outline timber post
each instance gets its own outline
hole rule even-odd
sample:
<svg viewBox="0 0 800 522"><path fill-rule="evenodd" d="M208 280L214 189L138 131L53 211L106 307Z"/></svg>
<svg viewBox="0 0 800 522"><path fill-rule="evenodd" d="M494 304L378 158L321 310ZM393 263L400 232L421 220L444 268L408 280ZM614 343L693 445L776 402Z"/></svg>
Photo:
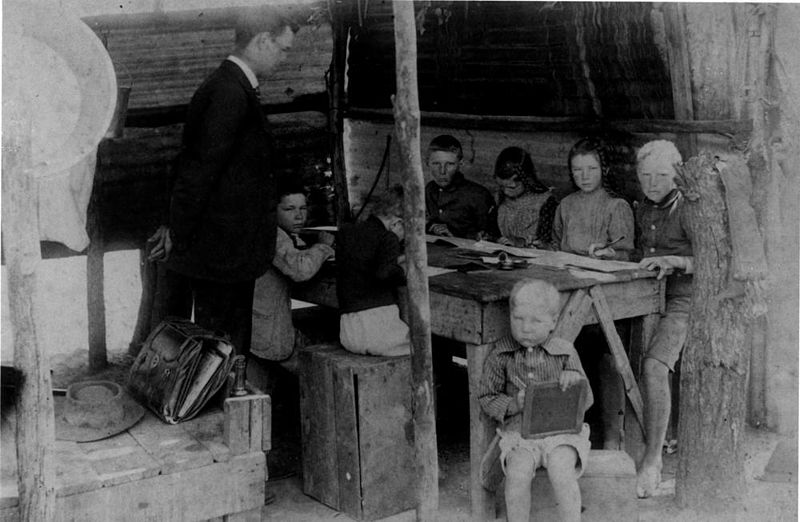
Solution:
<svg viewBox="0 0 800 522"><path fill-rule="evenodd" d="M429 290L426 273L427 255L425 236L425 211L424 188L420 143L420 117L417 80L416 24L413 3L400 0L395 0L393 4L397 87L394 99L395 128L398 138L402 168L406 174L403 179L406 270L409 296L408 315L412 348L412 391L417 465L419 477L417 519L423 521L434 520L438 508L438 467L435 422L433 407L433 387Z"/></svg>
<svg viewBox="0 0 800 522"><path fill-rule="evenodd" d="M2 178L3 228L3 244L8 277L8 291L11 321L13 325L14 365L22 373L16 397L16 446L20 520L49 522L55 518L55 471L53 461L54 435L54 409L48 358L43 347L37 342L35 320L34 299L37 267L41 260L38 223L38 198L37 183L30 168L31 136L31 119L24 109L28 106L24 92L16 92L7 97L15 102L3 104L4 114L2 141L3 173ZM5 65L14 71L13 59Z"/></svg>
<svg viewBox="0 0 800 522"><path fill-rule="evenodd" d="M346 100L345 91L345 76L347 56L348 37L350 26L350 19L349 12L351 3L343 0L333 0L331 11L331 19L333 46L331 63L326 79L329 106L328 111L328 125L330 148L332 152L331 167L333 175L336 206L336 221L338 225L352 221L349 199L343 137L343 106Z"/></svg>

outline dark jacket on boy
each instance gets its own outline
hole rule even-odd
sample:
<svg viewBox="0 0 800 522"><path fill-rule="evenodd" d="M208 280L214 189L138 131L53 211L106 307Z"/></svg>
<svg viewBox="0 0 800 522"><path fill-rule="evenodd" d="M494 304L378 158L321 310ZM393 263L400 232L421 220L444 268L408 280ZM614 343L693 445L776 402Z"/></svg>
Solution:
<svg viewBox="0 0 800 522"><path fill-rule="evenodd" d="M370 215L365 221L343 225L338 232L336 242L337 294L340 313L345 314L388 305L397 304L397 287L406 284L405 272L396 260L402 253L401 244L396 235L387 229L379 218Z"/></svg>

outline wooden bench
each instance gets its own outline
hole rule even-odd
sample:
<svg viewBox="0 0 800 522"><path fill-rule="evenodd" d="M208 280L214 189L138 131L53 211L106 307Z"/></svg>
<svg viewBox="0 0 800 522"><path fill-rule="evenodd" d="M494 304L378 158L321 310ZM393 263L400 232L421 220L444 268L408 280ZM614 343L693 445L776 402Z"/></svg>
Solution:
<svg viewBox="0 0 800 522"><path fill-rule="evenodd" d="M252 394L247 396L226 399L222 408L213 407L195 419L176 425L165 424L149 412L129 430L107 439L86 443L57 440L54 446L56 503L55 520L108 521L171 520L219 520L230 521L261 520L267 474L265 452L270 450L271 414L270 396ZM16 473L15 416L13 409L2 413L2 453L0 479L0 521L19 521L19 510Z"/></svg>

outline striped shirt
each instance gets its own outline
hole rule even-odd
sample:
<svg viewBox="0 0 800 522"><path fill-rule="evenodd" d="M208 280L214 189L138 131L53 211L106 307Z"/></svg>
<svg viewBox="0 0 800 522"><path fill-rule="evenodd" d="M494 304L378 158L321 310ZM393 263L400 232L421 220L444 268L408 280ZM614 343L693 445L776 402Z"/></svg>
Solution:
<svg viewBox="0 0 800 522"><path fill-rule="evenodd" d="M562 372L566 370L576 371L585 376L581 363L572 343L561 339L553 339L547 342L546 347L540 346L525 348L509 335L496 343L484 364L481 380L478 391L478 400L483 411L488 415L506 425L519 420L521 409L518 405L516 399L521 384L558 381ZM591 390L585 407L589 408L593 401Z"/></svg>

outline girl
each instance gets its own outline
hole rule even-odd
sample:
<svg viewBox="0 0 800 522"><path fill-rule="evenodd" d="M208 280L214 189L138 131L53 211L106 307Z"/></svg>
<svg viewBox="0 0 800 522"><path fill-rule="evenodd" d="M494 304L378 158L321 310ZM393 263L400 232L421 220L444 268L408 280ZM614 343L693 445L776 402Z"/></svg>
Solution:
<svg viewBox="0 0 800 522"><path fill-rule="evenodd" d="M603 259L628 260L634 248L634 220L632 211L628 203L614 191L609 178L609 167L605 145L597 138L584 138L577 142L569 152L568 161L573 183L579 190L569 195L562 200L556 212L553 229L553 241L557 250ZM618 449L621 443L622 417L624 405L624 388L602 331L596 325L584 328L574 343L593 389L598 397L604 437L603 448L608 449ZM625 332L621 332L621 337L626 338ZM592 411L589 416L597 415Z"/></svg>
<svg viewBox="0 0 800 522"><path fill-rule="evenodd" d="M555 249L586 256L609 259L628 260L634 248L634 223L633 214L628 203L614 191L609 178L609 171L604 144L596 138L584 138L576 143L569 152L568 163L573 183L579 190L569 195L562 200L556 212L553 225L553 240Z"/></svg>
<svg viewBox="0 0 800 522"><path fill-rule="evenodd" d="M518 147L508 147L498 155L495 165L495 179L500 189L497 222L501 236L498 240L499 243L519 247L547 248L550 244L554 216L558 203L551 191L537 177L533 162L528 152Z"/></svg>

